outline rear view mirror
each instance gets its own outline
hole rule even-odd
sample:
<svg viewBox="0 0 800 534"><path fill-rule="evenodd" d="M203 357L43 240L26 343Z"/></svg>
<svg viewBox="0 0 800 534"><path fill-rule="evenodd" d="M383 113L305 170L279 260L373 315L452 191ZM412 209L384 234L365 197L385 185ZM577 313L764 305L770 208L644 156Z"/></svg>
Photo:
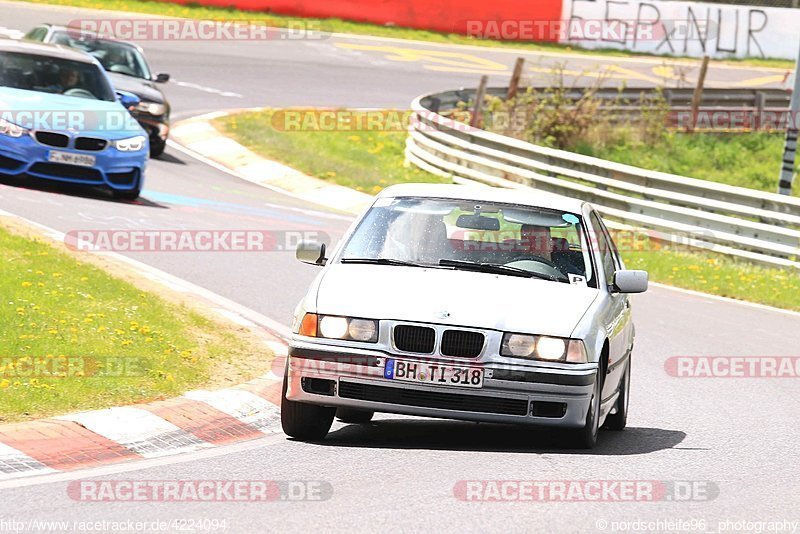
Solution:
<svg viewBox="0 0 800 534"><path fill-rule="evenodd" d="M170 74L164 73L161 73L157 74L154 81L157 83L167 83L170 79Z"/></svg>
<svg viewBox="0 0 800 534"><path fill-rule="evenodd" d="M463 229L489 231L500 231L500 222L497 218L480 216L481 215L460 215L457 220L456 227Z"/></svg>
<svg viewBox="0 0 800 534"><path fill-rule="evenodd" d="M324 243L320 243L308 241L302 241L297 245L296 252L296 257L300 262L316 265L325 265L327 258L325 258L326 246Z"/></svg>
<svg viewBox="0 0 800 534"><path fill-rule="evenodd" d="M613 291L624 294L630 294L643 293L647 291L649 283L649 277L648 272L637 270L622 270L615 273L614 278Z"/></svg>
<svg viewBox="0 0 800 534"><path fill-rule="evenodd" d="M136 95L132 93L118 90L116 93L119 101L126 109L130 109L134 108L140 104L140 98Z"/></svg>

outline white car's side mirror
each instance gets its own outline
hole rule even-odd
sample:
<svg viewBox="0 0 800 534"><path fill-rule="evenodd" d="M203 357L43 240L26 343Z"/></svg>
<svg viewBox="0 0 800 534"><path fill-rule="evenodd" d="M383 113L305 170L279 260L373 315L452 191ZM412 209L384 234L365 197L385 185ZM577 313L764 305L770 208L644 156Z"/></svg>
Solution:
<svg viewBox="0 0 800 534"><path fill-rule="evenodd" d="M614 283L612 287L612 291L624 294L630 294L643 293L647 291L649 283L649 276L647 271L635 270L623 270L615 272L614 279Z"/></svg>
<svg viewBox="0 0 800 534"><path fill-rule="evenodd" d="M327 259L325 256L326 250L326 246L324 243L320 243L308 241L302 241L298 243L296 250L296 258L301 262L320 266L325 265Z"/></svg>

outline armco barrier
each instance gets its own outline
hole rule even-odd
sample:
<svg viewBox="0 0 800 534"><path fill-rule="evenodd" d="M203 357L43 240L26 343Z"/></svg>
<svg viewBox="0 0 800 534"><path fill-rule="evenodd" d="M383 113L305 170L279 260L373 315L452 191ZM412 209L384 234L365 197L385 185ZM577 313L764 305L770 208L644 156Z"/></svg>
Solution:
<svg viewBox="0 0 800 534"><path fill-rule="evenodd" d="M347 20L367 22L452 33L467 34L468 24L482 24L507 20L558 21L562 16L562 0L439 0L435 1L427 0L169 0L175 3L225 7L234 7L245 10L262 11L301 17L320 18L339 18ZM557 42L558 35L548 36L543 41Z"/></svg>
<svg viewBox="0 0 800 534"><path fill-rule="evenodd" d="M646 229L659 239L670 240L677 235L690 239L685 244L772 265L800 268L800 198L790 197L647 170L544 147L467 126L442 115L454 109L458 102L456 92L444 93L420 97L412 105L416 119L412 124L406 150L407 159L424 170L443 176L451 176L457 182L471 181L499 187L529 187L586 200L594 205L618 227Z"/></svg>

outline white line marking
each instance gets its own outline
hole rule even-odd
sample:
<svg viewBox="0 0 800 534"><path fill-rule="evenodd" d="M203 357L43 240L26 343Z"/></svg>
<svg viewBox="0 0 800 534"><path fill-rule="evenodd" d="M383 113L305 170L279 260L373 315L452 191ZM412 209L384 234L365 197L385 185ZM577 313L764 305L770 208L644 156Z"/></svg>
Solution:
<svg viewBox="0 0 800 534"><path fill-rule="evenodd" d="M20 39L26 34L21 31L0 26L0 36L4 36L13 39Z"/></svg>
<svg viewBox="0 0 800 534"><path fill-rule="evenodd" d="M243 95L233 92L212 88L189 82L184 82L176 80L170 80L170 82L181 87L189 88L208 93L226 97L237 98L243 98Z"/></svg>
<svg viewBox="0 0 800 534"><path fill-rule="evenodd" d="M204 449L180 455L112 464L98 467L65 472L56 472L12 480L0 480L0 489L5 489L34 486L75 480L79 480L115 474L141 471L157 467L164 466L183 464L204 459L215 458L255 449L278 443L286 437L281 434L276 434L251 440L208 449Z"/></svg>

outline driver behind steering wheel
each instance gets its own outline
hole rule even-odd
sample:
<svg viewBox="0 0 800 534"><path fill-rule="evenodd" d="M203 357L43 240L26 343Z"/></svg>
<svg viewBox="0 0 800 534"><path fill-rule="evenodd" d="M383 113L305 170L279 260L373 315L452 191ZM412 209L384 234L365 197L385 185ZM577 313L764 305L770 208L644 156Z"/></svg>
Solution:
<svg viewBox="0 0 800 534"><path fill-rule="evenodd" d="M49 92L58 93L64 93L79 86L80 82L80 74L74 67L66 66L59 69L58 78L58 83L46 88Z"/></svg>
<svg viewBox="0 0 800 534"><path fill-rule="evenodd" d="M552 262L553 242L549 227L545 227L532 225L522 225L520 232L520 248L529 253L533 256L543 258Z"/></svg>

